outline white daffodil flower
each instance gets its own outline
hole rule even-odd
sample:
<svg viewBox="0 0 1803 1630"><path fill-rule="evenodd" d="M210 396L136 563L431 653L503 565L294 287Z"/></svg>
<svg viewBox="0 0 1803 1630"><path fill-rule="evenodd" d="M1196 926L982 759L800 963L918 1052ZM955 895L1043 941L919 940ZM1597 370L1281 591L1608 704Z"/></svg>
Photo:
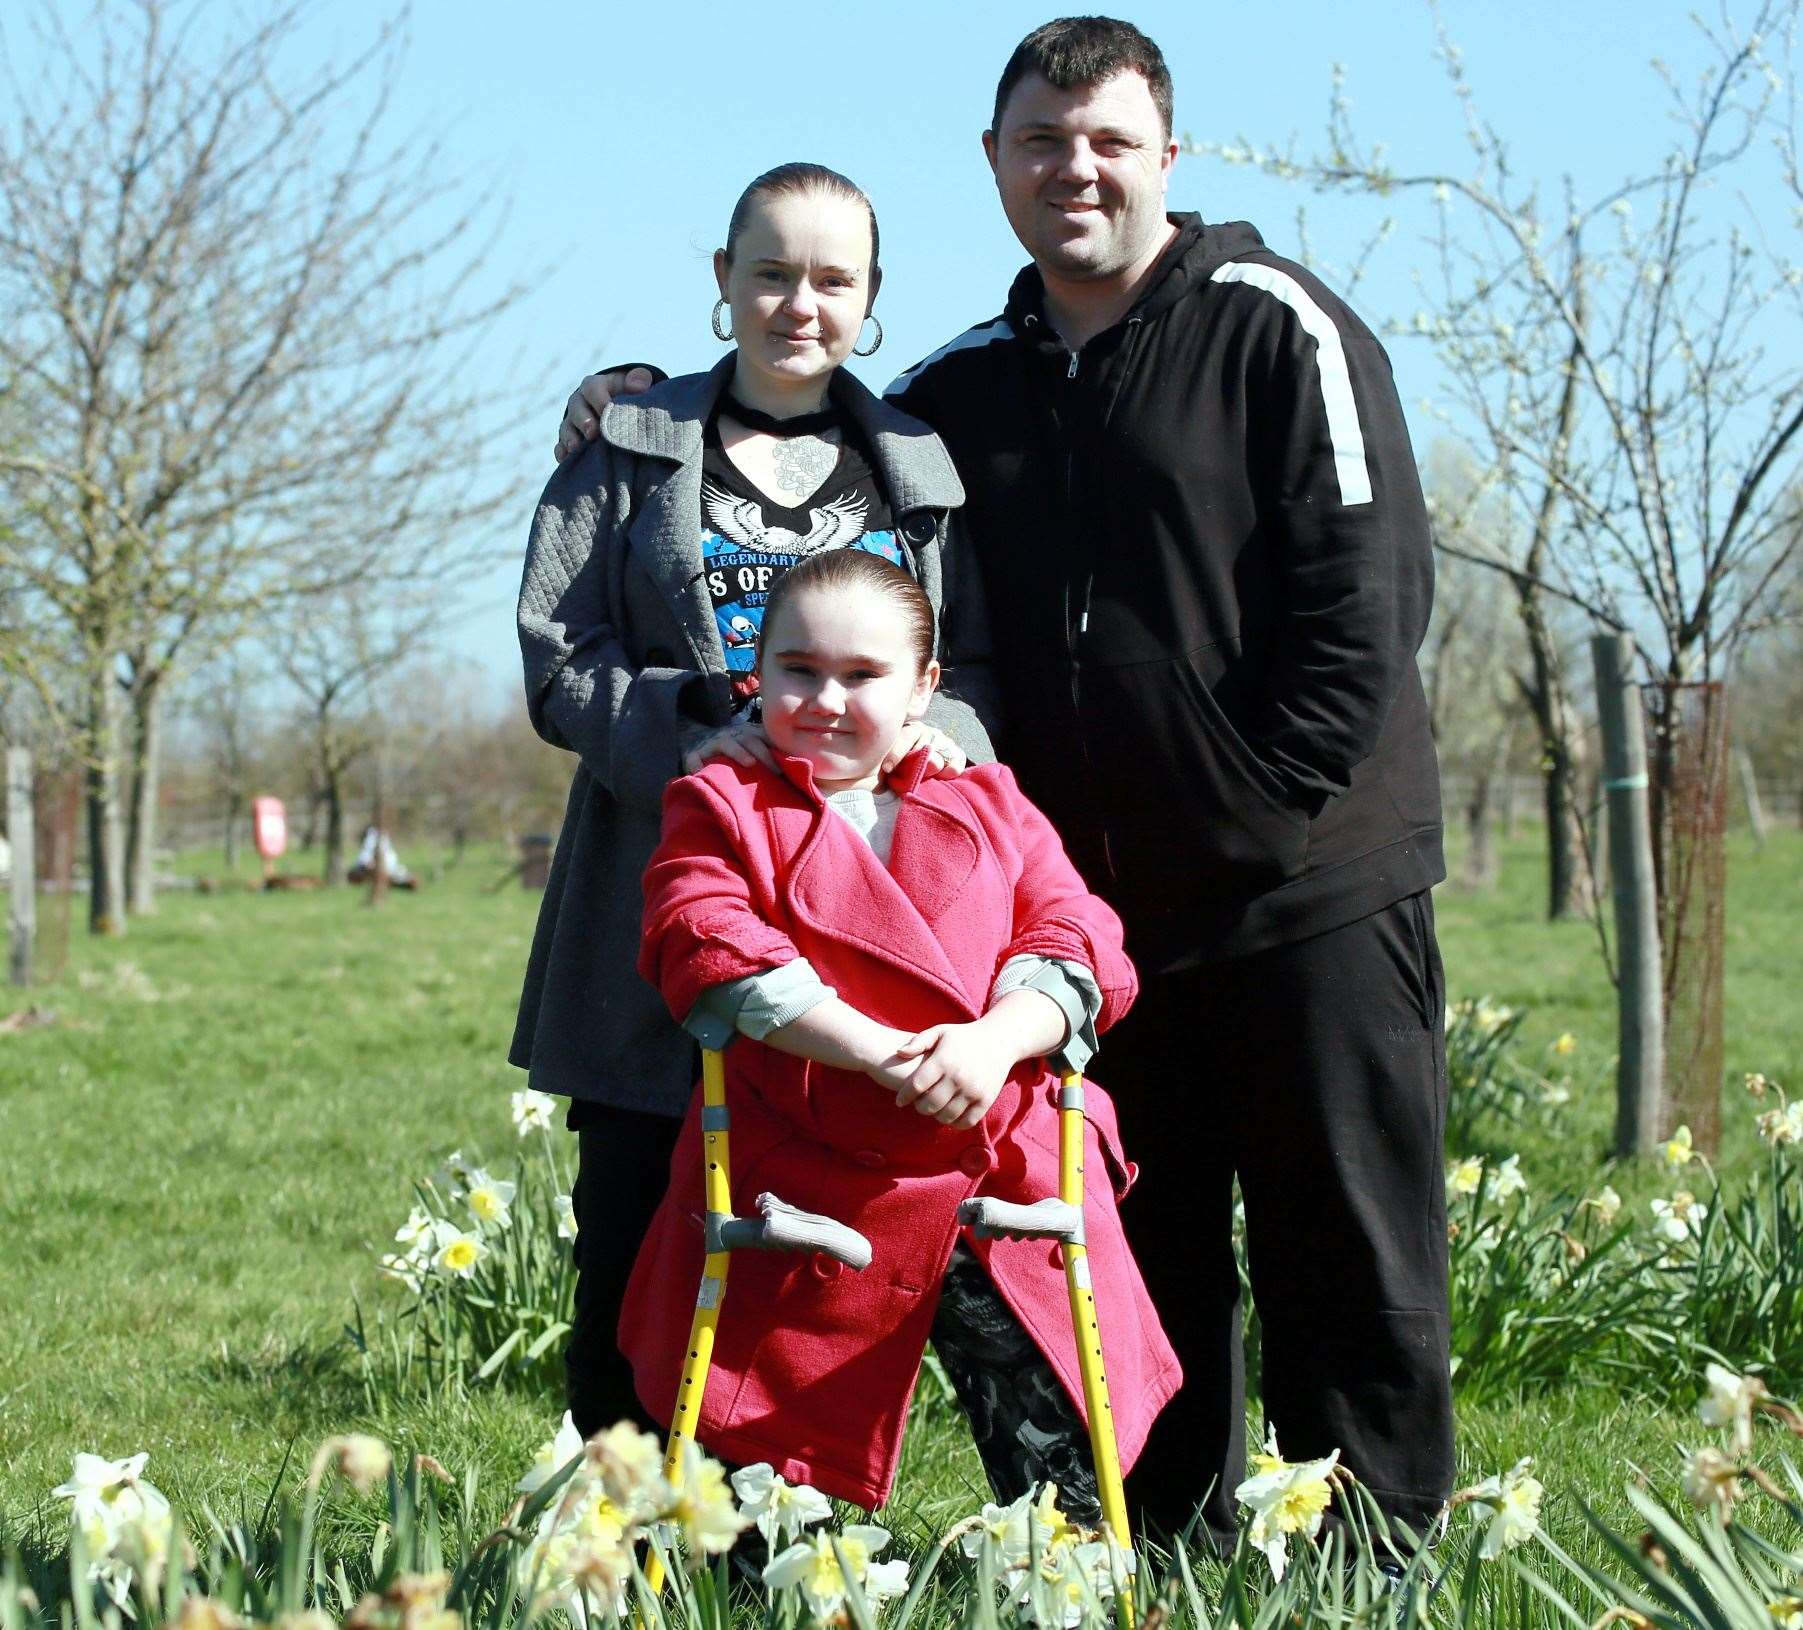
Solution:
<svg viewBox="0 0 1803 1630"><path fill-rule="evenodd" d="M1756 1124L1760 1137L1774 1148L1803 1143L1803 1098L1780 1107L1765 1111L1756 1117Z"/></svg>
<svg viewBox="0 0 1803 1630"><path fill-rule="evenodd" d="M1663 1148L1663 1158L1667 1166L1676 1169L1681 1168L1697 1158L1693 1145L1693 1138L1688 1125L1679 1125Z"/></svg>
<svg viewBox="0 0 1803 1630"><path fill-rule="evenodd" d="M685 1444L681 1481L672 1493L663 1515L677 1523L686 1555L695 1560L727 1552L750 1522L737 1509L722 1465L701 1453L693 1443Z"/></svg>
<svg viewBox="0 0 1803 1630"><path fill-rule="evenodd" d="M473 1216L483 1224L503 1229L511 1225L510 1207L516 1191L515 1183L493 1178L483 1169L477 1168L469 1173L463 1198Z"/></svg>
<svg viewBox="0 0 1803 1630"><path fill-rule="evenodd" d="M1708 1207L1687 1190L1679 1190L1668 1200L1655 1197L1649 1203L1655 1219L1654 1229L1659 1236L1676 1244L1701 1235L1703 1224L1708 1214Z"/></svg>
<svg viewBox="0 0 1803 1630"><path fill-rule="evenodd" d="M531 1089L513 1091L510 1096L511 1115L517 1134L522 1138L535 1131L549 1130L553 1124L552 1120L557 1101L550 1095Z"/></svg>
<svg viewBox="0 0 1803 1630"><path fill-rule="evenodd" d="M1032 1505L1031 1493L1021 1496L1006 1507L986 1502L980 1512L977 1524L960 1536L960 1547L965 1557L976 1558L986 1545L993 1547L993 1559L999 1574L1026 1564L1029 1556L1028 1514Z"/></svg>
<svg viewBox="0 0 1803 1630"><path fill-rule="evenodd" d="M430 1265L426 1259L409 1255L405 1257L391 1253L383 1256L379 1262L379 1270L384 1276L400 1283L410 1292L417 1294L422 1287L424 1273Z"/></svg>
<svg viewBox="0 0 1803 1630"><path fill-rule="evenodd" d="M1330 1474L1337 1463L1339 1450L1322 1459L1293 1464L1282 1459L1273 1431L1268 1435L1264 1451L1250 1457L1255 1472L1235 1489L1235 1498L1253 1514L1247 1538L1265 1555L1275 1578L1280 1581L1287 1566L1287 1541L1294 1534L1312 1540L1320 1529L1332 1492Z"/></svg>
<svg viewBox="0 0 1803 1630"><path fill-rule="evenodd" d="M382 1440L366 1434L348 1433L330 1440L336 1472L360 1494L367 1495L387 1479L393 1465L392 1451Z"/></svg>
<svg viewBox="0 0 1803 1630"><path fill-rule="evenodd" d="M611 1497L638 1520L647 1520L662 1513L673 1497L663 1471L664 1453L657 1437L624 1419L591 1438L585 1451ZM698 1454L691 1444L689 1454Z"/></svg>
<svg viewBox="0 0 1803 1630"><path fill-rule="evenodd" d="M553 1200L553 1208L556 1219L556 1229L559 1239L573 1242L578 1236L578 1226L571 1196L566 1193L558 1193Z"/></svg>
<svg viewBox="0 0 1803 1630"><path fill-rule="evenodd" d="M89 1558L91 1577L103 1583L116 1602L127 1600L134 1566L143 1570L147 1580L155 1580L173 1542L174 1517L165 1495L141 1477L149 1456L144 1452L116 1461L84 1452L74 1456L71 1478L51 1491L55 1497L71 1500L71 1527L79 1532Z"/></svg>
<svg viewBox="0 0 1803 1630"><path fill-rule="evenodd" d="M572 1415L566 1410L555 1434L535 1451L532 1465L516 1484L516 1492L531 1496L568 1463L583 1453L583 1440L574 1425Z"/></svg>
<svg viewBox="0 0 1803 1630"><path fill-rule="evenodd" d="M1492 1035L1510 1021L1514 1016L1513 1010L1504 1005L1491 1003L1486 997L1478 1000L1471 1011L1474 1023L1479 1032L1486 1036Z"/></svg>
<svg viewBox="0 0 1803 1630"><path fill-rule="evenodd" d="M448 1154L432 1178L433 1185L443 1193L453 1195L460 1193L471 1173L474 1169L460 1148Z"/></svg>
<svg viewBox="0 0 1803 1630"><path fill-rule="evenodd" d="M441 1224L435 1232L436 1247L431 1264L440 1271L459 1278L466 1278L472 1275L476 1268L489 1253L489 1249L477 1234L458 1230L455 1225Z"/></svg>
<svg viewBox="0 0 1803 1630"><path fill-rule="evenodd" d="M1482 1184L1485 1169L1483 1160L1473 1155L1448 1164L1446 1175L1446 1197L1449 1202L1476 1193Z"/></svg>
<svg viewBox="0 0 1803 1630"><path fill-rule="evenodd" d="M821 1532L790 1546L770 1561L763 1572L764 1583L774 1590L796 1586L815 1617L823 1623L831 1621L844 1608L846 1596L846 1567L860 1586L867 1586L872 1558L889 1543L889 1531L873 1525L849 1525L838 1537L838 1551L834 1546L835 1535ZM845 1567L841 1567L840 1554L845 1558Z"/></svg>
<svg viewBox="0 0 1803 1630"><path fill-rule="evenodd" d="M1526 1177L1521 1173L1519 1156L1513 1154L1488 1171L1486 1182L1486 1195L1492 1202L1501 1203L1515 1195L1525 1193L1528 1187Z"/></svg>
<svg viewBox="0 0 1803 1630"><path fill-rule="evenodd" d="M1543 1485L1529 1474L1532 1459L1524 1456L1509 1472L1485 1480L1471 1491L1473 1501L1486 1507L1490 1513L1480 1551L1481 1559L1494 1560L1505 1550L1524 1544L1538 1532L1540 1507L1544 1492Z"/></svg>
<svg viewBox="0 0 1803 1630"><path fill-rule="evenodd" d="M831 1500L807 1484L792 1484L775 1472L770 1463L759 1462L732 1473L731 1484L740 1504L740 1513L759 1529L773 1555L777 1547L806 1528L831 1517Z"/></svg>
<svg viewBox="0 0 1803 1630"><path fill-rule="evenodd" d="M1718 1449L1707 1447L1696 1451L1683 1451L1682 1489L1687 1499L1699 1511L1712 1512L1723 1526L1732 1521L1732 1509L1741 1492L1738 1465Z"/></svg>
<svg viewBox="0 0 1803 1630"><path fill-rule="evenodd" d="M405 1223L395 1232L394 1239L410 1253L431 1239L434 1220L430 1214L421 1207L415 1206L411 1210Z"/></svg>
<svg viewBox="0 0 1803 1630"><path fill-rule="evenodd" d="M1582 1203L1595 1211L1600 1225L1605 1229L1613 1225L1621 1210L1623 1202L1618 1192L1610 1185L1606 1185L1594 1196L1587 1199Z"/></svg>
<svg viewBox="0 0 1803 1630"><path fill-rule="evenodd" d="M1753 1440L1753 1418L1755 1406L1766 1390L1758 1376L1740 1376L1713 1360L1705 1368L1706 1390L1698 1405L1698 1415L1705 1424L1726 1429L1730 1432L1730 1447L1735 1456L1743 1458L1751 1452Z"/></svg>

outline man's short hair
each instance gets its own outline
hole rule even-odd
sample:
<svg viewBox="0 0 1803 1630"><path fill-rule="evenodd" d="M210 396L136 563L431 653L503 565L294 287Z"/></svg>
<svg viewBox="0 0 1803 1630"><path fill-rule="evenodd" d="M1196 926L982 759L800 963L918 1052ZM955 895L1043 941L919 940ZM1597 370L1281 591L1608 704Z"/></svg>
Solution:
<svg viewBox="0 0 1803 1630"><path fill-rule="evenodd" d="M1036 71L1058 89L1088 88L1125 71L1135 71L1143 77L1161 117L1164 135L1168 141L1172 127L1173 94L1170 74L1158 45L1131 23L1103 16L1075 16L1056 19L1035 29L1016 46L1001 75L996 92L992 130L1000 132L1006 100L1022 78Z"/></svg>

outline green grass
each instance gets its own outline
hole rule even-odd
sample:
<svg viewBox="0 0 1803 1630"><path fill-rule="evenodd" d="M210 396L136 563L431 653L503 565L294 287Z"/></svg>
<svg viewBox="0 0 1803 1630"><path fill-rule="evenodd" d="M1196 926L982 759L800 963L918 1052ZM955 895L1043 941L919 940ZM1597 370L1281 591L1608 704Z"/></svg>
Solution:
<svg viewBox="0 0 1803 1630"><path fill-rule="evenodd" d="M507 1092L522 1082L502 1061L537 898L512 885L488 891L508 863L498 850L474 850L421 891L370 911L361 891L285 895L172 893L121 942L73 941L67 978L31 994L59 1023L0 1038L0 1529L27 1529L60 1507L45 1498L77 1450L150 1453L151 1478L189 1508L261 1501L294 1442L303 1458L321 1436L356 1426L433 1453L458 1473L473 1465L496 1506L562 1403L499 1392L369 1419L340 1332L353 1296L381 1295L374 1260L407 1210L410 1180L457 1144L508 1159ZM1523 1036L1530 1056L1565 1029L1579 1037L1571 1106L1496 1136L1498 1152L1519 1152L1536 1188L1592 1188L1600 1181L1611 1121L1613 1003L1590 926L1540 920L1541 872L1531 839L1507 847L1502 885L1485 897L1441 891L1438 908L1450 990L1532 1008ZM1793 924L1803 903L1803 835L1784 832L1757 855L1737 838L1729 870L1727 1176L1746 1170L1757 1153L1739 1075L1750 1069L1803 1088L1803 1030L1794 1008L1803 968ZM1619 1515L1621 1486L1638 1465L1669 1475L1676 1445L1702 1438L1688 1411L1657 1412L1590 1385L1545 1396L1461 1407L1462 1469L1480 1476L1531 1452L1550 1491L1548 1525L1569 1542L1579 1530L1576 1493ZM936 1405L910 1439L898 1492L898 1530L916 1534L973 1507L983 1484L952 1410ZM1661 1173L1610 1173L1631 1204L1672 1186ZM1777 1377L1781 1390L1803 1390L1803 1377Z"/></svg>

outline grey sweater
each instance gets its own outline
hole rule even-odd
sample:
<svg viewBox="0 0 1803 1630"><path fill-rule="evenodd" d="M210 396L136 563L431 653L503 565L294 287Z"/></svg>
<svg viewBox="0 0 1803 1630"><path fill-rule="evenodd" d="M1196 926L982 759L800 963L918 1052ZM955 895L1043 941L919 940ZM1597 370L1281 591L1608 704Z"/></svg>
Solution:
<svg viewBox="0 0 1803 1630"><path fill-rule="evenodd" d="M700 560L702 429L733 368L730 356L708 374L677 377L606 409L597 441L557 469L534 516L518 607L528 712L541 737L578 755L578 762L529 958L510 1058L540 1091L679 1117L686 1108L697 1070L695 1046L636 971L642 906L641 875L659 836L662 793L690 745L731 718L731 688ZM856 429L886 494L911 569L941 615L940 656L946 675L926 719L952 736L975 762L993 758L987 726L993 718L986 623L975 566L955 524L964 491L938 437L840 371L830 392Z"/></svg>

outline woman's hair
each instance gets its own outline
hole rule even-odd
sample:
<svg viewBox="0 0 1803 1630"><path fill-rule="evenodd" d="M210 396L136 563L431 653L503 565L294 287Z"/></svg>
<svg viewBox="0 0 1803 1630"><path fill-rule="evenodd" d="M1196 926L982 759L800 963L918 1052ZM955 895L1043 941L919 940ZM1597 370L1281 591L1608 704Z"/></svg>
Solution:
<svg viewBox="0 0 1803 1630"><path fill-rule="evenodd" d="M780 578L765 604L759 658L783 606L796 594L808 590L837 593L859 588L869 589L888 600L904 620L919 674L934 658L936 634L935 614L928 596L908 572L880 556L848 545L803 559Z"/></svg>
<svg viewBox="0 0 1803 1630"><path fill-rule="evenodd" d="M805 162L791 162L776 167L755 178L740 196L730 218L724 249L726 261L732 260L737 242L754 203L758 198L819 192L862 205L868 215L871 237L870 271L875 273L879 259L879 234L875 211L866 193L845 176L823 165Z"/></svg>

